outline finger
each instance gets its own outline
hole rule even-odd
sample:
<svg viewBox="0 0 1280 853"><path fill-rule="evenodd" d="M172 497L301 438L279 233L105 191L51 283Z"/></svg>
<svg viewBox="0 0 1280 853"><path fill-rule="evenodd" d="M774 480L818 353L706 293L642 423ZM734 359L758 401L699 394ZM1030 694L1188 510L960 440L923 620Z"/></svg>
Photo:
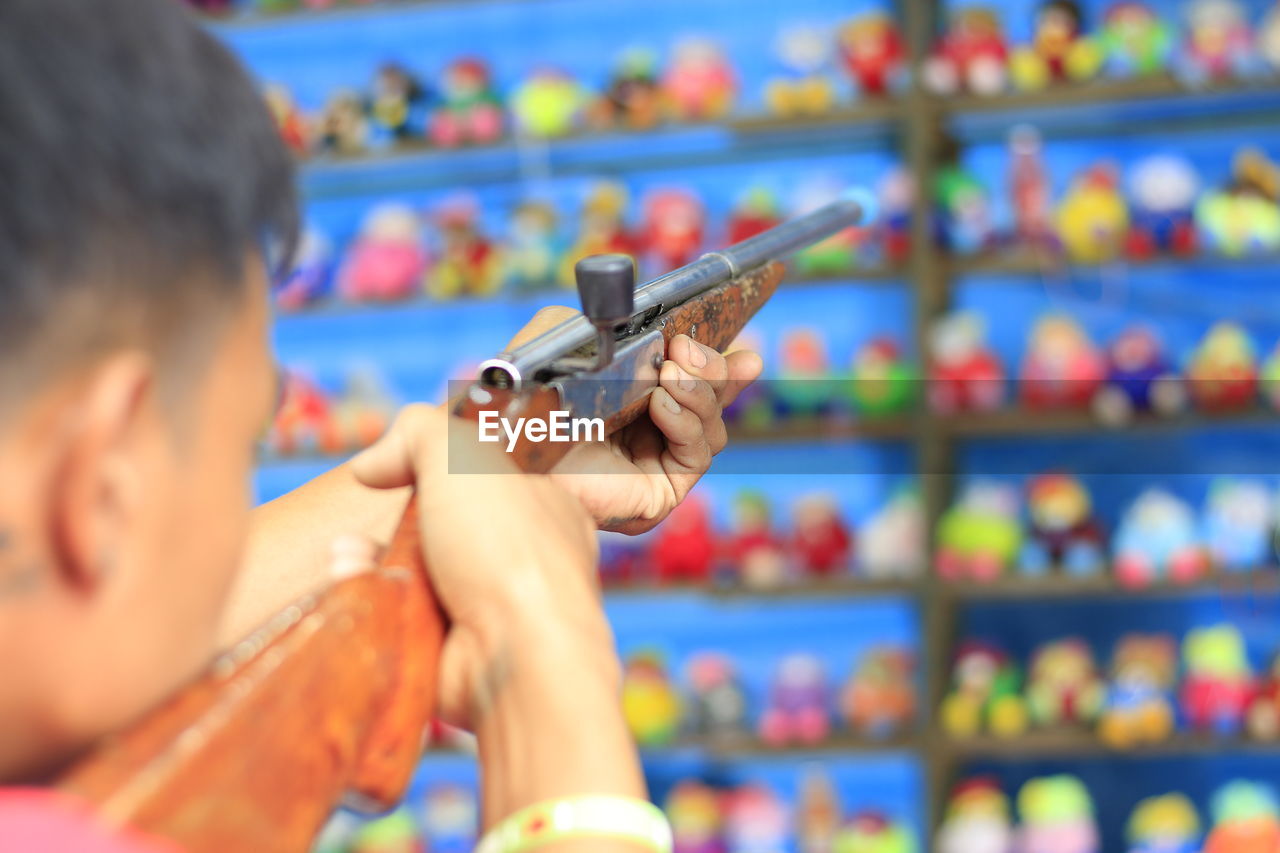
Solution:
<svg viewBox="0 0 1280 853"><path fill-rule="evenodd" d="M539 310L527 325L522 328L511 340L507 346L508 350L513 349L546 332L558 325L579 316L580 312L566 306L548 306Z"/></svg>
<svg viewBox="0 0 1280 853"><path fill-rule="evenodd" d="M686 335L676 335L671 341L668 347L668 357L686 371L710 383L718 397L724 389L729 376L725 357L714 349L696 342Z"/></svg>
<svg viewBox="0 0 1280 853"><path fill-rule="evenodd" d="M400 411L388 432L375 443L352 458L349 463L352 473L362 484L374 488L398 488L414 483L420 448L442 445L446 441L447 417L442 408L420 405L410 405Z"/></svg>
<svg viewBox="0 0 1280 853"><path fill-rule="evenodd" d="M662 467L670 482L677 502L682 500L695 483L710 467L712 454L706 438L702 422L691 410L685 409L664 389L659 386L651 395L650 418L666 439L666 447L660 458Z"/></svg>
<svg viewBox="0 0 1280 853"><path fill-rule="evenodd" d="M668 361L664 365L660 374L660 385L684 408L691 411L701 420L705 437L713 455L721 451L727 442L727 435L721 415L721 406L709 382L693 377L674 362Z"/></svg>
<svg viewBox="0 0 1280 853"><path fill-rule="evenodd" d="M724 391L720 396L720 405L728 408L745 388L758 379L763 369L763 361L760 355L752 351L740 350L725 356L729 378Z"/></svg>

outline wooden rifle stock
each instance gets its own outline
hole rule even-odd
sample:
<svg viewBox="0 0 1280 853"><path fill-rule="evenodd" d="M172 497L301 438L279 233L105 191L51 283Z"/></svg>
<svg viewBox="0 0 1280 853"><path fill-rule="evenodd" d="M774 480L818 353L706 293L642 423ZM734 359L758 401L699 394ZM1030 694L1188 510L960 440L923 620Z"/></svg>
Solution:
<svg viewBox="0 0 1280 853"><path fill-rule="evenodd" d="M103 744L61 778L57 786L92 803L104 821L175 841L188 853L305 852L333 809L342 802L375 810L391 807L403 794L418 762L434 708L438 660L447 622L433 595L423 563L415 501L411 501L378 570L343 581L292 606L216 662L208 673L130 729ZM776 289L784 270L776 261L671 308L660 325L666 341L682 333L722 351ZM454 413L473 420L486 410L528 417L547 414L559 404L551 388L491 393L484 405L465 395ZM545 473L571 448L570 444L521 442L512 453L525 472ZM609 433L625 427L647 410L647 396L607 419Z"/></svg>

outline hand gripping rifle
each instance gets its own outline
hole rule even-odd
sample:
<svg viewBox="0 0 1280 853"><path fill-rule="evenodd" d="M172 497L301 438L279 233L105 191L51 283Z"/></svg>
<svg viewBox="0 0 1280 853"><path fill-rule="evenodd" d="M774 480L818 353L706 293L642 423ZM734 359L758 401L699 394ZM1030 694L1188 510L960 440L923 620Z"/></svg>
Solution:
<svg viewBox="0 0 1280 853"><path fill-rule="evenodd" d="M58 781L59 787L90 802L104 820L175 841L188 853L303 852L338 803L374 809L391 807L402 795L421 756L425 733L432 718L438 659L447 623L435 600L422 561L416 510L412 500L379 568L292 605L218 661L207 674L130 729L100 745ZM455 414L473 420L490 411L505 417L546 417L554 410L603 419L610 434L644 414L670 339L681 333L722 351L775 291L785 271L779 259L861 221L864 205L843 199L634 288L634 266L626 256L591 256L576 267L584 314L482 365L480 376L456 399ZM521 440L510 452L525 472L546 472L571 448L569 444Z"/></svg>

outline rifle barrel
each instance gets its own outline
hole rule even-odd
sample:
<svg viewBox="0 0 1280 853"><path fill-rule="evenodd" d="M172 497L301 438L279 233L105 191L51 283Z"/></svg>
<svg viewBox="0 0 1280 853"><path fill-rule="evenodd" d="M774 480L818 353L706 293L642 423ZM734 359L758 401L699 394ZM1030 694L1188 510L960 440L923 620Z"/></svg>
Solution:
<svg viewBox="0 0 1280 853"><path fill-rule="evenodd" d="M857 200L844 198L729 247L705 254L696 261L656 278L636 289L634 315L638 318L656 307L671 308L770 261L784 258L859 222L865 213L864 205ZM562 323L523 345L481 365L481 381L507 387L518 386L524 377L530 377L540 368L594 341L597 331L583 316Z"/></svg>

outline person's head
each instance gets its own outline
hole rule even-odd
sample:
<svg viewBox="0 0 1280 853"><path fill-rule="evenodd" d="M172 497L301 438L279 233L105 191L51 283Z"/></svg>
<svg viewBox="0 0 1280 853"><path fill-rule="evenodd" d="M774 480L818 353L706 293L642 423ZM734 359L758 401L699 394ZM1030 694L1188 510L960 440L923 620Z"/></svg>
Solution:
<svg viewBox="0 0 1280 853"><path fill-rule="evenodd" d="M268 348L265 246L292 246L297 228L292 165L254 85L238 63L173 0L4 0L0 5L0 473L0 780L30 779L145 710L209 662L219 613L239 558L255 439L272 409L275 376Z"/></svg>

